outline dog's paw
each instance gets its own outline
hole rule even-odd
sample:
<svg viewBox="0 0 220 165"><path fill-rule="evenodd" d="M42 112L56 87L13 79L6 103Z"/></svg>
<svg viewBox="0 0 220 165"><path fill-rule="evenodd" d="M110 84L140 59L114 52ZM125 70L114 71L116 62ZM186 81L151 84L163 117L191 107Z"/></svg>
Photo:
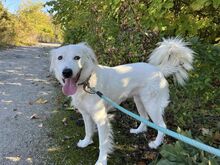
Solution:
<svg viewBox="0 0 220 165"><path fill-rule="evenodd" d="M105 161L98 161L94 164L97 165L107 165L107 162Z"/></svg>
<svg viewBox="0 0 220 165"><path fill-rule="evenodd" d="M159 145L154 142L156 141L152 141L148 143L148 146L152 149L157 149Z"/></svg>
<svg viewBox="0 0 220 165"><path fill-rule="evenodd" d="M84 148L93 143L94 142L90 139L82 139L84 140L79 140L79 142L77 144L78 147L83 148Z"/></svg>
<svg viewBox="0 0 220 165"><path fill-rule="evenodd" d="M139 128L135 129L130 129L130 133L134 134L138 134L144 132L148 131L147 130L146 126L144 129L137 129Z"/></svg>
<svg viewBox="0 0 220 165"><path fill-rule="evenodd" d="M95 165L104 165L100 162L96 162Z"/></svg>

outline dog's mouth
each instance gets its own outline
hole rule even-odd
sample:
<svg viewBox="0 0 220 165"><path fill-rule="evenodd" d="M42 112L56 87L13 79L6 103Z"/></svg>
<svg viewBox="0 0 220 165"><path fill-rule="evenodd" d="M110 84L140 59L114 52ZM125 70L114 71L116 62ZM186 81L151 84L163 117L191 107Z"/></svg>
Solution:
<svg viewBox="0 0 220 165"><path fill-rule="evenodd" d="M62 86L62 90L64 94L64 95L68 96L73 95L76 93L77 89L77 83L79 79L81 74L81 70L80 70L75 77L68 78L62 79L64 83L63 88Z"/></svg>

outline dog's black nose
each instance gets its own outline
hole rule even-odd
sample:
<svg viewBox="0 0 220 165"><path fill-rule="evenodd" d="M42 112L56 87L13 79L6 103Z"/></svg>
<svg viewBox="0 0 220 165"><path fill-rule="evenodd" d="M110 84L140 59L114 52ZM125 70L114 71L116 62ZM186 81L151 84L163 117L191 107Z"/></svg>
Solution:
<svg viewBox="0 0 220 165"><path fill-rule="evenodd" d="M68 78L72 77L73 72L72 71L72 70L67 68L65 69L64 69L62 73L64 78Z"/></svg>

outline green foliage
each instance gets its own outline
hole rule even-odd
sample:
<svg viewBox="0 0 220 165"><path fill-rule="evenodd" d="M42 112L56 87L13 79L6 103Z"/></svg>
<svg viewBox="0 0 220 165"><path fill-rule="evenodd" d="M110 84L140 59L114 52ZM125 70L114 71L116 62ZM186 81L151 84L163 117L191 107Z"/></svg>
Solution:
<svg viewBox="0 0 220 165"><path fill-rule="evenodd" d="M44 42L60 42L61 40L61 35L60 37L61 32L56 30L60 28L59 27L53 24L51 16L50 16L42 11L43 5L40 3L30 3L32 4L25 5L20 8L15 16L15 34L16 32L15 43L17 45L25 45L30 44L28 45L34 44L39 41Z"/></svg>
<svg viewBox="0 0 220 165"><path fill-rule="evenodd" d="M54 15L55 20L60 23L64 32L64 43L75 43L85 41L89 43L96 51L100 63L111 66L126 63L142 61L146 61L148 55L162 36L175 36L179 35L183 37L189 37L198 36L206 39L206 41L217 42L220 32L218 29L220 28L219 19L220 15L218 11L220 6L218 1L198 0L188 0L184 1L176 0L171 1L167 0L164 1L160 0L149 1L133 0L126 1L120 0L92 0L81 0L77 1L67 0L52 0L46 4L52 7L51 11Z"/></svg>
<svg viewBox="0 0 220 165"><path fill-rule="evenodd" d="M220 75L219 77L220 69L220 47L217 45L205 44L198 40L198 38L194 38L189 41L192 43L192 49L196 52L195 56L195 60L193 65L195 69L191 72L190 79L185 88L180 90L176 85L171 85L171 98L172 102L169 106L169 110L174 114L174 120L177 121L177 125L183 128L188 128L187 125L193 126L192 125L194 122L194 129L201 126L196 125L196 120L201 120L199 121L205 124L210 125L206 118L211 117L213 118L219 116L220 112L219 105L219 99ZM175 104L179 102L182 104ZM216 127L216 125L213 126Z"/></svg>
<svg viewBox="0 0 220 165"><path fill-rule="evenodd" d="M8 45L14 36L13 27L12 16L6 11L8 10L5 10L1 2L0 3L0 46L3 46Z"/></svg>
<svg viewBox="0 0 220 165"><path fill-rule="evenodd" d="M185 143L178 141L172 144L164 144L160 150L160 153L162 157L159 161L157 160L154 161L150 164L165 165L174 165L178 164L185 165L198 165L196 164L205 165L207 164L212 165L217 165L220 163L220 159L215 156L208 154ZM178 128L177 132L188 137L192 138L191 132L189 131L182 131Z"/></svg>
<svg viewBox="0 0 220 165"><path fill-rule="evenodd" d="M62 42L62 33L59 25L55 25L52 20L52 17L42 11L43 7L43 4L39 3L32 3L24 5L20 7L16 14L10 14L3 6L0 1L0 38L1 38L0 42L0 46L9 45L31 45L37 43L38 41L43 42Z"/></svg>
<svg viewBox="0 0 220 165"><path fill-rule="evenodd" d="M130 14L132 20L128 19L124 20L123 15L119 16L119 9L122 10L123 6L122 2L110 1L80 1L62 0L57 1L51 1L46 4L52 6L51 13L55 12L55 20L62 24L63 31L64 29L65 41L67 43L75 43L81 41L87 41L97 52L99 60L102 64L115 65L130 62L141 61L145 60L148 53L147 52L151 49L151 45L148 43L155 43L158 39L158 33L148 31L147 29L143 31L134 21L133 14ZM129 8L129 14L132 8Z"/></svg>

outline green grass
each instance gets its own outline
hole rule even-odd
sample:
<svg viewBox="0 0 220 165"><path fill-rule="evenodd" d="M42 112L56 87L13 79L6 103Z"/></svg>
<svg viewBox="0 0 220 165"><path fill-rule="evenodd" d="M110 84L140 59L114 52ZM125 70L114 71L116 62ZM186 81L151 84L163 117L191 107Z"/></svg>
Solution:
<svg viewBox="0 0 220 165"><path fill-rule="evenodd" d="M49 124L49 125L51 129L54 142L55 145L50 148L49 149L49 155L53 158L54 162L52 163L57 164L69 165L86 164L94 164L94 161L97 156L97 151L98 149L96 145L93 145L90 146L84 149L80 149L76 147L76 144L79 139L83 138L84 132L84 128L82 127L77 126L75 122L69 118L73 113L76 116L80 117L79 115L70 111L69 111L59 110L61 111L56 111ZM65 126L62 121L64 117L67 118L67 123L69 123ZM96 144L96 140L95 139L95 144Z"/></svg>

